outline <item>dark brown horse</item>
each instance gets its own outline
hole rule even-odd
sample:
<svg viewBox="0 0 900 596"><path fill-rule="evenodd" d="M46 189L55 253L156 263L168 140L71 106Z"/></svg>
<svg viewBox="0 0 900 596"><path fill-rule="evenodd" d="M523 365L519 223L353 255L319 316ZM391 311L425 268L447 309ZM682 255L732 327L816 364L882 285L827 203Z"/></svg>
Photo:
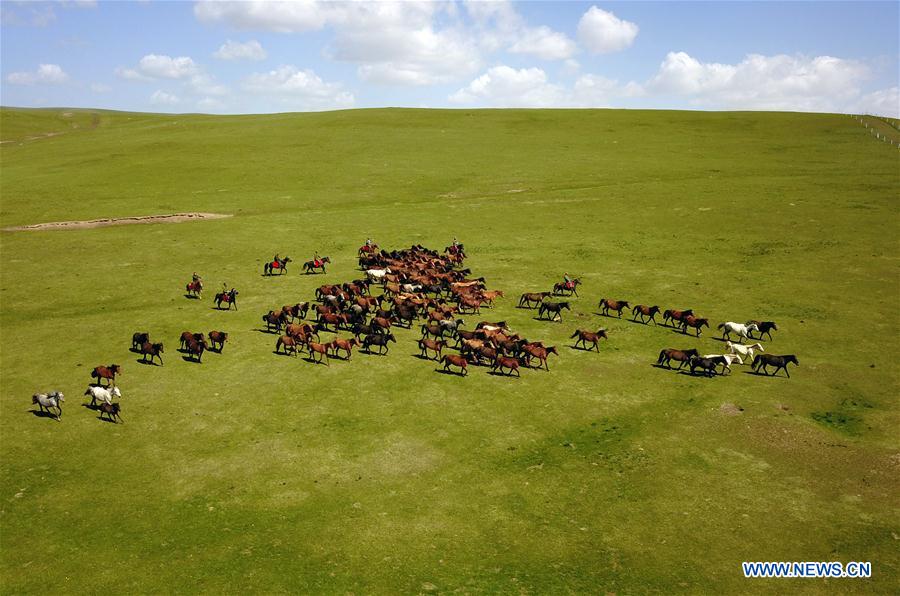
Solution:
<svg viewBox="0 0 900 596"><path fill-rule="evenodd" d="M310 274L315 273L316 269L321 269L322 273L326 273L325 264L330 263L330 259L327 255L316 259L308 261L303 264L305 274Z"/></svg>
<svg viewBox="0 0 900 596"><path fill-rule="evenodd" d="M264 275L268 276L276 273L281 274L286 273L286 266L291 260L288 256L283 258L277 258L272 261L266 262L264 266Z"/></svg>
<svg viewBox="0 0 900 596"><path fill-rule="evenodd" d="M548 355L552 353L553 354L560 355L559 354L555 346L546 347L546 348L534 345L526 344L523 348L526 360L526 365L530 366L530 362L532 358L537 358L547 371L549 371L549 367L547 363ZM538 367L540 369L540 363Z"/></svg>
<svg viewBox="0 0 900 596"><path fill-rule="evenodd" d="M196 280L191 282L186 285L186 293L189 297L192 296L202 299L202 292L203 286L201 280Z"/></svg>
<svg viewBox="0 0 900 596"><path fill-rule="evenodd" d="M371 353L371 346L375 345L379 347L379 354L383 355L388 353L389 349L388 343L392 342L396 343L396 340L392 333L383 333L368 335L362 340L362 346L366 351L367 353Z"/></svg>
<svg viewBox="0 0 900 596"><path fill-rule="evenodd" d="M698 350L693 348L688 350L668 349L661 350L657 363L658 367L664 364L669 368L671 368L670 361L675 360L680 362L678 369L680 370L685 363L689 363L691 358L700 356Z"/></svg>
<svg viewBox="0 0 900 596"><path fill-rule="evenodd" d="M574 294L577 298L577 286L581 284L580 279L576 278L568 282L563 282L555 283L553 287L553 295L559 295L570 296Z"/></svg>
<svg viewBox="0 0 900 596"><path fill-rule="evenodd" d="M216 303L216 308L221 310L221 304L223 303L228 304L228 309L230 310L232 306L237 310L236 297L238 294L238 290L232 289L227 292L221 292L216 294L214 300Z"/></svg>
<svg viewBox="0 0 900 596"><path fill-rule="evenodd" d="M620 301L601 298L599 306L602 315L609 316L609 311L612 310L616 312L619 318L622 318L622 310L630 306L628 301Z"/></svg>
<svg viewBox="0 0 900 596"><path fill-rule="evenodd" d="M704 326L709 328L708 319L704 318L694 317L692 314L682 318L681 324L683 333L686 333L688 327L694 328L696 331L696 336L699 337L701 333L701 328Z"/></svg>
<svg viewBox="0 0 900 596"><path fill-rule="evenodd" d="M310 302L303 302L292 305L286 305L282 307L282 312L286 317L290 317L292 323L298 318L303 319L305 318L309 310L310 306Z"/></svg>
<svg viewBox="0 0 900 596"><path fill-rule="evenodd" d="M146 362L146 358L149 354L151 365L157 356L160 360L160 365L163 365L163 360L161 356L163 352L163 343L153 343L146 341L141 345L142 362Z"/></svg>
<svg viewBox="0 0 900 596"><path fill-rule="evenodd" d="M290 336L304 343L314 336L318 341L319 337L316 328L307 323L302 324L292 324L287 325L285 328L285 333Z"/></svg>
<svg viewBox="0 0 900 596"><path fill-rule="evenodd" d="M586 330L576 330L570 338L578 337L578 339L574 345L577 349L579 343L582 343L582 348L588 350L592 349L587 347L589 342L593 346L599 354L599 342L600 338L608 340L607 330L602 328L594 332Z"/></svg>
<svg viewBox="0 0 900 596"><path fill-rule="evenodd" d="M108 416L111 422L116 423L116 418L124 423L124 421L120 414L121 407L119 403L108 403L104 402L99 405L100 415L100 419L104 420L104 415Z"/></svg>
<svg viewBox="0 0 900 596"><path fill-rule="evenodd" d="M645 324L647 323L647 318L656 325L655 316L656 314L660 313L660 308L657 306L636 305L632 310L633 316L633 320L636 320L639 315L641 318L641 322Z"/></svg>
<svg viewBox="0 0 900 596"><path fill-rule="evenodd" d="M145 332L139 332L133 334L132 343L132 351L139 351L141 347L144 343L149 341L149 333Z"/></svg>
<svg viewBox="0 0 900 596"><path fill-rule="evenodd" d="M784 370L788 378L790 377L789 373L787 369L787 364L792 363L799 367L798 358L794 355L783 355L759 354L753 359L752 368L755 371L760 371L769 376L767 366L774 366L775 369L771 376L777 375L778 370Z"/></svg>
<svg viewBox="0 0 900 596"><path fill-rule="evenodd" d="M443 356L440 361L443 363L443 369L448 372L450 372L450 366L455 366L461 368L460 375L462 376L466 376L468 372L467 367L468 362L464 357L452 354L448 354Z"/></svg>
<svg viewBox="0 0 900 596"><path fill-rule="evenodd" d="M717 374L716 369L719 363L716 359L712 358L698 357L692 357L690 360L690 371L692 376L698 368L704 372L705 376L712 377Z"/></svg>
<svg viewBox="0 0 900 596"><path fill-rule="evenodd" d="M748 325L752 324L756 324L758 329L759 337L758 339L762 339L764 334L768 335L770 342L772 339L771 331L775 330L776 332L778 329L776 323L772 321L758 321L752 320L745 323ZM752 331L747 333L752 339Z"/></svg>
<svg viewBox="0 0 900 596"><path fill-rule="evenodd" d="M275 350L276 353L281 353L280 351L283 347L285 356L291 353L293 353L296 357L297 353L298 340L289 335L283 335L277 340Z"/></svg>
<svg viewBox="0 0 900 596"><path fill-rule="evenodd" d="M270 310L267 314L262 316L262 321L266 323L266 327L268 332L280 333L282 326L287 323L286 317L283 311L275 312Z"/></svg>
<svg viewBox="0 0 900 596"><path fill-rule="evenodd" d="M519 370L519 363L518 358L502 356L497 356L497 357L492 366L492 370L499 370L500 374L503 374L503 368L509 369L509 375L511 376L514 371L517 377L521 377Z"/></svg>
<svg viewBox="0 0 900 596"><path fill-rule="evenodd" d="M188 343L186 351L191 359L196 358L198 363L202 363L202 353L208 349L206 341L201 337L200 341L193 339Z"/></svg>
<svg viewBox="0 0 900 596"><path fill-rule="evenodd" d="M327 344L336 358L338 350L342 350L346 352L346 358L348 361L351 357L353 347L362 345L361 341L354 337L355 338L347 339L337 338L328 344Z"/></svg>
<svg viewBox="0 0 900 596"><path fill-rule="evenodd" d="M424 338L417 342L421 352L421 356L428 358L428 350L431 350L435 352L435 360L439 361L444 347L446 347L446 341L440 340L435 340Z"/></svg>
<svg viewBox="0 0 900 596"><path fill-rule="evenodd" d="M108 381L107 385L111 384L115 387L115 376L122 373L122 367L117 364L112 364L108 366L99 366L94 368L91 373L91 377L96 379L98 384L102 384L100 380L105 379Z"/></svg>
<svg viewBox="0 0 900 596"><path fill-rule="evenodd" d="M200 341L204 339L204 335L201 333L192 333L188 331L184 331L180 337L180 349L185 350L188 344L192 341Z"/></svg>
<svg viewBox="0 0 900 596"><path fill-rule="evenodd" d="M685 316L693 315L693 309L679 310L670 309L663 312L663 322L667 325L671 322L672 326L678 326Z"/></svg>
<svg viewBox="0 0 900 596"><path fill-rule="evenodd" d="M561 323L562 319L561 311L564 309L571 310L568 302L552 302L546 301L541 303L539 308L538 319L543 319L545 314L547 314L549 320L554 321L558 318Z"/></svg>
<svg viewBox="0 0 900 596"><path fill-rule="evenodd" d="M551 292L539 292L535 293L523 293L520 297L518 308L537 308L543 301L545 299L551 295Z"/></svg>
<svg viewBox="0 0 900 596"><path fill-rule="evenodd" d="M224 344L228 338L228 333L221 331L209 331L207 335L208 337L211 351L215 351L221 354Z"/></svg>

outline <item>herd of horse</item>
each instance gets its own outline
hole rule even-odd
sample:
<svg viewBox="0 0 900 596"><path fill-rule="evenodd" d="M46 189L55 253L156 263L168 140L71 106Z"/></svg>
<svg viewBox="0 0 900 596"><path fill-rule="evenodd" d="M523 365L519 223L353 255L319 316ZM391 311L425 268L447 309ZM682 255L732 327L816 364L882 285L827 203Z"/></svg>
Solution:
<svg viewBox="0 0 900 596"><path fill-rule="evenodd" d="M388 355L396 327L410 329L418 323L421 334L416 340L421 359L436 360L439 372L467 376L470 366L488 366L493 374L519 377L521 368L541 368L549 372L549 355L559 356L558 349L513 332L505 321L482 321L469 331L460 315L475 314L504 295L500 290L488 290L483 277L471 278L471 271L463 266L466 255L463 245L455 243L441 253L416 244L407 249L388 251L369 244L358 250L359 266L366 276L346 283L319 285L310 301L284 305L261 316L267 331L278 335L274 353L297 356L305 349L310 362L329 364L329 359L350 360L355 347L369 354ZM709 377L730 372L732 364L750 363L753 371L769 376L782 371L789 377L788 364L800 365L796 356L767 354L759 342L745 346L743 340L772 339L772 331L779 330L775 322L751 320L745 323L725 322L718 325L727 353L701 355L697 349L661 349L655 365L672 369L672 363ZM709 319L696 316L692 309L662 309L657 305L630 305L628 301L602 298L598 305L600 316L620 318L629 308L634 322L672 327L684 334L691 328L699 339L703 327L710 328ZM94 367L86 394L92 398L88 407L100 410L100 417L122 422L116 378L123 370L119 364ZM538 310L537 320L562 321L562 311L571 309L570 301L554 301L555 296L578 296L579 278L555 284L550 292L521 293L517 307ZM186 360L201 363L204 351L221 354L229 334L215 330L204 333L182 332L179 350ZM142 363L163 365L163 342L152 342L148 332L133 333L131 351L140 355ZM578 329L570 336L576 349L599 352L600 339L609 340L607 329ZM60 420L65 395L57 392L33 394L32 403L39 406L40 415L46 411ZM216 308L236 306L237 290L232 288L215 295ZM264 275L282 274L292 259L277 257L264 266ZM197 277L186 286L187 296L201 298L202 282ZM327 256L303 264L309 274L331 262ZM337 337L323 342L321 333L336 333L347 331L350 337Z"/></svg>

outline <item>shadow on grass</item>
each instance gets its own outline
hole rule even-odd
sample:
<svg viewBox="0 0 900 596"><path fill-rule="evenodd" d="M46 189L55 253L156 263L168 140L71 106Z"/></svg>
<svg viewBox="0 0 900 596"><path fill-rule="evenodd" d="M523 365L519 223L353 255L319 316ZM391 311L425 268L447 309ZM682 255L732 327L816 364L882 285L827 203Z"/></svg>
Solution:
<svg viewBox="0 0 900 596"><path fill-rule="evenodd" d="M41 418L48 418L59 421L56 415L49 412L40 410L31 409L27 410L36 417Z"/></svg>
<svg viewBox="0 0 900 596"><path fill-rule="evenodd" d="M200 298L201 297L190 294L185 293L187 294L182 295L187 299L196 300L200 300Z"/></svg>
<svg viewBox="0 0 900 596"><path fill-rule="evenodd" d="M182 359L186 362L194 363L198 364L202 364L202 359L196 359L191 355L182 355Z"/></svg>
<svg viewBox="0 0 900 596"><path fill-rule="evenodd" d="M594 347L589 348L583 347L578 347L574 345L569 345L565 346L567 347L571 350L573 350L581 352L592 352L599 353L599 349L595 349Z"/></svg>
<svg viewBox="0 0 900 596"><path fill-rule="evenodd" d="M463 377L467 376L467 373L459 372L441 368L436 368L438 369L434 369L434 372L445 375Z"/></svg>

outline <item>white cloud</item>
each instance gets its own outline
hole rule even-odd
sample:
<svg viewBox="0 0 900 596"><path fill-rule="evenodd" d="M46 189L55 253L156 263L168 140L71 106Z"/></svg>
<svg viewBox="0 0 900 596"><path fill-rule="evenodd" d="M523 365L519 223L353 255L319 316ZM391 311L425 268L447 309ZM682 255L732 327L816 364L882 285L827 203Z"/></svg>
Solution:
<svg viewBox="0 0 900 596"><path fill-rule="evenodd" d="M300 70L289 64L264 73L253 73L242 84L243 89L250 93L278 98L284 102L307 110L351 108L355 100L352 94L343 90L341 84L325 82L312 70Z"/></svg>
<svg viewBox="0 0 900 596"><path fill-rule="evenodd" d="M856 102L850 105L848 111L855 113L872 114L894 118L900 118L900 88L895 86L887 89L878 90L867 94L863 96Z"/></svg>
<svg viewBox="0 0 900 596"><path fill-rule="evenodd" d="M68 81L69 77L58 64L40 64L38 68L35 72L16 72L12 73L7 76L7 81L12 84L23 85L48 84L59 84Z"/></svg>
<svg viewBox="0 0 900 596"><path fill-rule="evenodd" d="M147 81L152 80L151 78L141 74L138 70L121 67L119 67L114 70L116 76L128 80L138 80Z"/></svg>
<svg viewBox="0 0 900 596"><path fill-rule="evenodd" d="M112 89L110 86L102 83L92 83L90 86L90 90L94 93L109 93Z"/></svg>
<svg viewBox="0 0 900 596"><path fill-rule="evenodd" d="M189 83L189 87L192 92L199 95L204 95L221 96L228 95L229 91L227 87L218 83L212 75L205 73L198 73L191 77Z"/></svg>
<svg viewBox="0 0 900 596"><path fill-rule="evenodd" d="M870 76L869 68L861 62L827 56L809 57L781 55L769 56L750 54L737 64L704 63L683 52L669 52L656 73L646 85L647 90L655 94L667 94L687 97L695 105L716 108L839 112L861 95L860 85Z"/></svg>
<svg viewBox="0 0 900 596"><path fill-rule="evenodd" d="M517 41L509 48L510 52L534 55L544 60L557 60L569 58L576 52L576 45L569 37L562 33L554 31L544 25L536 28L525 29L520 35Z"/></svg>
<svg viewBox="0 0 900 596"><path fill-rule="evenodd" d="M620 19L610 12L605 11L593 5L581 18L578 25L577 32L579 41L593 53L608 53L620 51L632 45L639 31L638 25L632 22Z"/></svg>
<svg viewBox="0 0 900 596"><path fill-rule="evenodd" d="M482 75L473 80L470 84L451 95L449 99L452 103L463 104L473 104L498 107L542 107L559 106L567 101L562 87L547 82L546 72L539 68L531 68L515 69L505 65L490 68Z"/></svg>
<svg viewBox="0 0 900 596"><path fill-rule="evenodd" d="M165 55L148 54L144 56L139 63L139 69L141 74L154 78L159 78L180 79L188 77L198 72L198 67L190 57L179 57L175 58Z"/></svg>
<svg viewBox="0 0 900 596"><path fill-rule="evenodd" d="M328 20L329 7L318 2L303 0L293 2L262 0L253 0L240 2L206 1L195 2L194 9L195 17L202 22L226 22L236 28L255 30L265 30L283 33L303 32L322 28Z"/></svg>
<svg viewBox="0 0 900 596"><path fill-rule="evenodd" d="M157 89L150 97L150 103L154 105L174 105L179 103L180 101L178 97L174 95Z"/></svg>
<svg viewBox="0 0 900 596"><path fill-rule="evenodd" d="M260 61L266 58L267 54L258 41L254 40L242 43L233 41L229 39L214 53L214 57L224 60L245 60Z"/></svg>

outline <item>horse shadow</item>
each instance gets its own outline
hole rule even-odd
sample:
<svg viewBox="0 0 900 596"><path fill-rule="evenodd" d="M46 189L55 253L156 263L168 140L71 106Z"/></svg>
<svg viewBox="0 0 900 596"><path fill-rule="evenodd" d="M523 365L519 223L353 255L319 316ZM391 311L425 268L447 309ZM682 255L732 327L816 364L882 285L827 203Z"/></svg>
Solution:
<svg viewBox="0 0 900 596"><path fill-rule="evenodd" d="M186 362L194 363L198 364L202 364L202 360L194 358L192 355L182 355L182 359Z"/></svg>
<svg viewBox="0 0 900 596"><path fill-rule="evenodd" d="M160 366L154 361L149 361L142 358L137 358L135 362L142 365L147 365Z"/></svg>
<svg viewBox="0 0 900 596"><path fill-rule="evenodd" d="M81 406L87 409L94 411L99 411L99 408L100 409L98 404L86 403L82 403Z"/></svg>
<svg viewBox="0 0 900 596"><path fill-rule="evenodd" d="M294 352L283 352L275 350L273 350L272 353L279 356L294 356L298 353Z"/></svg>
<svg viewBox="0 0 900 596"><path fill-rule="evenodd" d="M462 377L466 376L462 372L458 372L447 369L439 368L435 368L434 372L441 374L452 376L457 376Z"/></svg>
<svg viewBox="0 0 900 596"><path fill-rule="evenodd" d="M269 328L262 329L264 328L256 328L252 330L254 331L269 335L276 335L280 334L280 331L276 331L268 329Z"/></svg>
<svg viewBox="0 0 900 596"><path fill-rule="evenodd" d="M758 370L747 370L743 371L743 374L766 378L777 378L779 375L768 375ZM784 376L783 378L789 378Z"/></svg>
<svg viewBox="0 0 900 596"><path fill-rule="evenodd" d="M487 374L492 376L499 377L516 379L520 379L520 376L504 373L497 371L492 370L487 372Z"/></svg>
<svg viewBox="0 0 900 596"><path fill-rule="evenodd" d="M597 353L599 352L592 347L589 348L585 347L581 347L573 345L567 345L567 346L570 350L574 350L580 352L592 352Z"/></svg>
<svg viewBox="0 0 900 596"><path fill-rule="evenodd" d="M713 378L720 376L722 376L717 373L710 377L701 371L692 372L688 369L683 369L676 372L681 375L685 375L690 377Z"/></svg>
<svg viewBox="0 0 900 596"><path fill-rule="evenodd" d="M31 409L27 410L36 417L41 418L49 418L54 420L58 420L56 415L49 412L40 410Z"/></svg>
<svg viewBox="0 0 900 596"><path fill-rule="evenodd" d="M110 419L102 417L102 415L101 415L96 418L99 420L106 423L112 423L116 424L115 419Z"/></svg>
<svg viewBox="0 0 900 596"><path fill-rule="evenodd" d="M196 296L192 294L187 294L183 294L183 296L188 299L198 300L201 298L198 296Z"/></svg>

